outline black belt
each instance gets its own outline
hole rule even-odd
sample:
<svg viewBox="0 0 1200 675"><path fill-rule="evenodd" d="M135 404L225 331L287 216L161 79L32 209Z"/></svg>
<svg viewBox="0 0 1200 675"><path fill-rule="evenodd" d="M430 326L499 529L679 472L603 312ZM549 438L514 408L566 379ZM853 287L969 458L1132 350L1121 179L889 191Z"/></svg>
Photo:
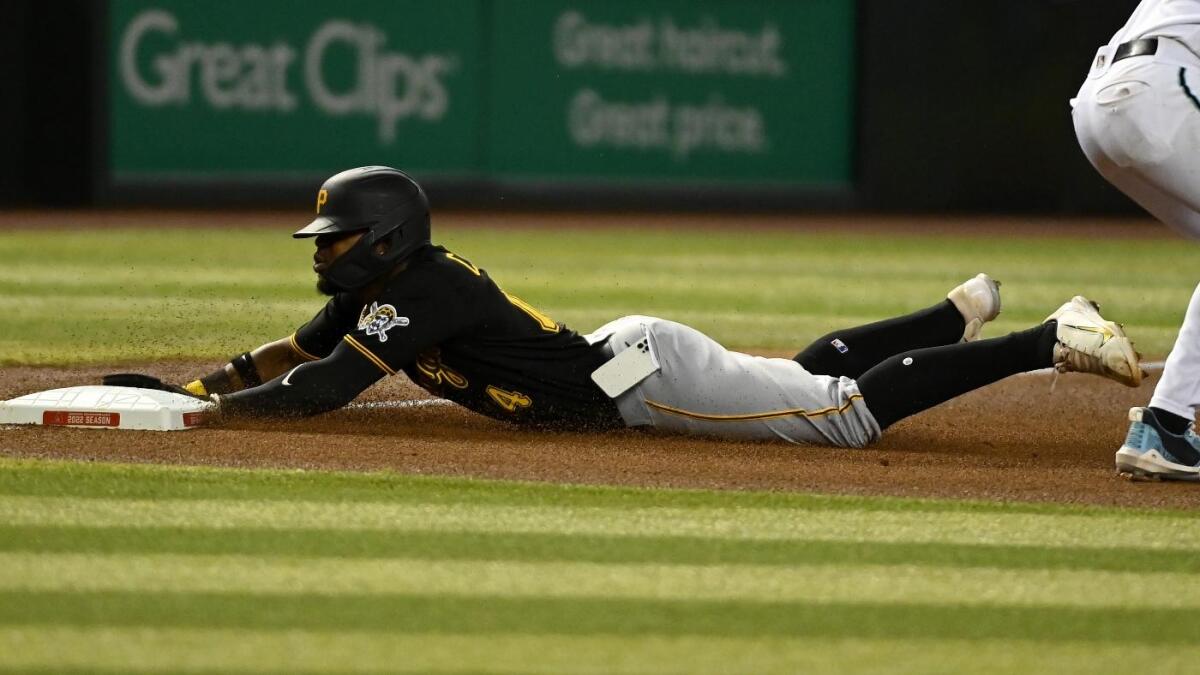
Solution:
<svg viewBox="0 0 1200 675"><path fill-rule="evenodd" d="M1132 57L1154 55L1157 51L1159 42L1158 38L1142 38L1121 44L1115 51L1112 60L1112 64L1124 59Z"/></svg>

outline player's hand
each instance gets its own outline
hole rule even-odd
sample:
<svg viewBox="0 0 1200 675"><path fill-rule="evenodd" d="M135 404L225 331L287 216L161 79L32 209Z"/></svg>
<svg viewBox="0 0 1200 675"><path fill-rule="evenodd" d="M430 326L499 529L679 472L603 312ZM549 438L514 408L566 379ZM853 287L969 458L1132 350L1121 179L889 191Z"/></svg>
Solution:
<svg viewBox="0 0 1200 675"><path fill-rule="evenodd" d="M149 375L137 373L116 373L102 376L102 384L108 386L117 386L159 390L190 396L201 399L209 400L208 394L194 391L190 388L164 382L159 378Z"/></svg>

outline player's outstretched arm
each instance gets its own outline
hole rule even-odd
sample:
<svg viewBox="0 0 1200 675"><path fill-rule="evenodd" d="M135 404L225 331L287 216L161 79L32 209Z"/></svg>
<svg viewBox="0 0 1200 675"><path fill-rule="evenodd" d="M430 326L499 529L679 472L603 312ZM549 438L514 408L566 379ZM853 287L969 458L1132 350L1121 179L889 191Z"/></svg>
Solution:
<svg viewBox="0 0 1200 675"><path fill-rule="evenodd" d="M304 361L264 384L232 393L213 396L221 414L287 416L308 416L336 409L348 404L360 393L383 377L385 373L372 361L344 343L333 350L329 356L315 361Z"/></svg>
<svg viewBox="0 0 1200 675"><path fill-rule="evenodd" d="M277 377L312 358L298 351L293 339L288 337L265 344L253 350L234 357L230 362L206 376L188 383L184 388L194 395L203 396L214 394L226 394L258 386Z"/></svg>

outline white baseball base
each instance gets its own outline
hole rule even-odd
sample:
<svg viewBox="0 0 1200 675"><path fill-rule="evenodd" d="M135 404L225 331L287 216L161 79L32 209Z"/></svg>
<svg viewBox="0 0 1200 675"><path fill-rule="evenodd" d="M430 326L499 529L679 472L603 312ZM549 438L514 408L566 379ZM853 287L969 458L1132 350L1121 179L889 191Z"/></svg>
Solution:
<svg viewBox="0 0 1200 675"><path fill-rule="evenodd" d="M95 385L86 385L36 392L0 403L0 424L25 424L105 429L127 429L169 431L184 430L201 425L206 410L215 407L213 403L173 392L138 388Z"/></svg>

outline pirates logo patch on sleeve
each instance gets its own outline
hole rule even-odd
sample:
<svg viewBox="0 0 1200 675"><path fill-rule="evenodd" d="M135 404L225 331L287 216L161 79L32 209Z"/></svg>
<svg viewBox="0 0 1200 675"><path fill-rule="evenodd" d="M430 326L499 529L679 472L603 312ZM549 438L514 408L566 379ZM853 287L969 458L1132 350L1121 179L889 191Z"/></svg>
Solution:
<svg viewBox="0 0 1200 675"><path fill-rule="evenodd" d="M381 343L388 340L387 331L395 327L404 327L409 325L410 321L407 317L399 316L395 308L389 304L380 305L375 301L368 307L364 306L358 322L358 328L365 331L366 336L377 335Z"/></svg>

